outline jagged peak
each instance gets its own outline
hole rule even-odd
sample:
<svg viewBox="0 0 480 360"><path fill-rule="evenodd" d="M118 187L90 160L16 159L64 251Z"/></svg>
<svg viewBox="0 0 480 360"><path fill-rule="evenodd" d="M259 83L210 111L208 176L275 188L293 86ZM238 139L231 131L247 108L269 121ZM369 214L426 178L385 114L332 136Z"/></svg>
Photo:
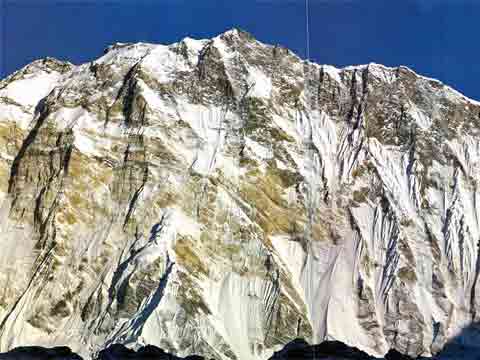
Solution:
<svg viewBox="0 0 480 360"><path fill-rule="evenodd" d="M55 72L63 74L73 69L75 65L68 61L60 60L56 58L47 56L47 57L42 58L35 60L16 71L11 74L5 78L0 80L0 89L5 87L13 81L21 79L28 75L30 75L44 72L48 73Z"/></svg>
<svg viewBox="0 0 480 360"><path fill-rule="evenodd" d="M187 36L183 38L179 41L174 43L166 44L155 43L137 42L116 42L108 46L103 50L103 54L106 54L110 52L130 47L141 46L147 45L150 46L164 46L173 47L177 46L181 44L202 43L206 43L211 41L215 41L215 39L222 40L228 39L231 40L235 39L238 40L246 40L258 42L254 36L248 32L242 29L234 27L224 32L210 38L197 39L193 37Z"/></svg>
<svg viewBox="0 0 480 360"><path fill-rule="evenodd" d="M61 60L53 57L48 56L43 58L38 59L28 64L19 70L23 73L30 73L38 71L38 70L51 71L53 70L58 72L63 73L69 70L75 66L75 65L68 61Z"/></svg>
<svg viewBox="0 0 480 360"><path fill-rule="evenodd" d="M103 51L103 55L106 55L110 53L115 52L121 51L127 49L132 49L137 48L148 47L165 46L160 44L155 44L143 42L130 42L126 43L120 42L116 42L106 47Z"/></svg>
<svg viewBox="0 0 480 360"><path fill-rule="evenodd" d="M233 27L213 37L205 39L197 39L187 36L178 42L170 44L157 44L142 42L117 42L104 48L104 54L118 51L123 49L149 47L153 48L158 47L167 47L171 49L181 45L191 49L196 53L209 42L219 42L225 44L229 47L233 44L255 44L255 46L275 47L285 49L289 52L288 53L300 61L305 61L310 64L316 66L328 67L329 71L336 76L343 71L351 71L358 70L362 71L366 69L374 73L380 74L385 72L396 73L402 71L418 78L426 81L438 88L442 89L450 96L459 100L459 102L466 102L476 105L480 105L479 101L469 98L450 86L437 79L425 76L404 65L392 67L377 63L371 62L366 64L352 65L344 67L338 67L331 65L317 63L313 61L304 59L300 56L289 49L278 45L267 44L259 41L249 32L237 27ZM25 74L33 73L41 69L48 71L54 70L62 73L71 69L75 65L67 61L60 60L52 57L46 57L32 62L3 80L2 84L13 79L17 79ZM99 58L93 61L98 62Z"/></svg>
<svg viewBox="0 0 480 360"><path fill-rule="evenodd" d="M116 42L106 47L103 51L104 54L106 54L111 51L114 50L122 48L132 45L136 43L128 43Z"/></svg>
<svg viewBox="0 0 480 360"><path fill-rule="evenodd" d="M362 71L366 70L371 73L375 73L375 71L394 73L398 74L399 72L403 72L404 74L408 74L420 80L425 81L438 88L440 88L447 92L450 95L456 98L461 102L465 102L469 103L473 105L479 106L480 102L474 99L469 98L451 86L441 81L441 80L423 75L417 72L411 68L405 65L401 65L394 67L372 62L369 63L356 65L351 65L344 67L337 68L331 65L321 65L324 66L329 66L333 68L339 72L344 71Z"/></svg>
<svg viewBox="0 0 480 360"><path fill-rule="evenodd" d="M234 27L216 36L221 38L228 37L233 37L241 39L247 39L257 41L257 39L250 33L245 30L244 30L240 28Z"/></svg>

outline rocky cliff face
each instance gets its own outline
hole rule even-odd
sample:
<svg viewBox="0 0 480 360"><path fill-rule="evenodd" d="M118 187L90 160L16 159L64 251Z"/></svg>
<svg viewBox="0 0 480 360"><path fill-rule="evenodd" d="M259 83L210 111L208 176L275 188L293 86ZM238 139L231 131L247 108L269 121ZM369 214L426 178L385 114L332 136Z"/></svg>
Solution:
<svg viewBox="0 0 480 360"><path fill-rule="evenodd" d="M437 81L420 76L405 67L389 68L375 64L338 69L303 61L287 49L262 44L246 33L234 29L210 40L187 39L168 46L139 43L112 45L100 59L78 66L48 58L36 61L0 82L0 180L2 249L0 259L0 352L22 345L67 345L86 357L115 342L133 346L152 344L182 356L196 353L207 358L249 360L266 359L297 336L312 342L336 339L375 355L384 355L391 347L413 356L434 354L465 326L480 319L479 245L480 235L480 105Z"/></svg>

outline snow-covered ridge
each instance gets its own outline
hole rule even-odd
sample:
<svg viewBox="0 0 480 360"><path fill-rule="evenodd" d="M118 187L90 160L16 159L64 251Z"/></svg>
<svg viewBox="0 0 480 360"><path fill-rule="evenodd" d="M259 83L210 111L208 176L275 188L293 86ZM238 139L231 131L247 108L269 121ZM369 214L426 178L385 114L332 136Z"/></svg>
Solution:
<svg viewBox="0 0 480 360"><path fill-rule="evenodd" d="M118 57L130 55L135 59L140 59L142 52L141 48L146 48L151 49L158 48L162 49L169 48L176 48L181 44L185 44L197 57L208 41L217 42L221 49L224 38L242 39L246 38L258 45L268 47L273 47L273 45L268 45L257 40L250 34L242 30L236 28L232 28L210 40L208 39L196 39L189 37L184 38L179 42L167 45L139 42L141 43L116 43L109 46L104 50L104 54L114 53ZM403 69L413 74L420 79L435 83L453 96L463 100L474 105L480 105L479 101L469 98L458 91L437 79L421 75L406 66L390 67L372 62L367 64L353 65L337 68L331 65L319 65L313 62L308 61L309 64L322 67L332 76L336 76L343 71L360 71L368 69L377 76L383 76L385 72L394 73L399 69ZM32 72L32 67L38 71L42 71L42 67L37 65L47 62L52 62L73 68L73 64L50 57L35 61L24 68ZM289 50L285 49L297 59L301 61L301 58ZM8 83L9 79L16 74L12 74L3 81ZM55 84L55 79L52 78L51 85ZM262 76L261 73L256 75ZM162 59L156 59L157 61ZM221 55L226 56L226 54Z"/></svg>

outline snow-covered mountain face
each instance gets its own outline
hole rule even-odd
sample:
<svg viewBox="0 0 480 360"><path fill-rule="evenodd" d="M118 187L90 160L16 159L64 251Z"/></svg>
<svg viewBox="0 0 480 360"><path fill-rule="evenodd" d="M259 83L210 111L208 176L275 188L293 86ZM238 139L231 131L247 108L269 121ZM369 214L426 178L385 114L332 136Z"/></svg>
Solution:
<svg viewBox="0 0 480 360"><path fill-rule="evenodd" d="M464 327L480 319L479 245L480 233L480 105L437 81L420 76L405 67L389 68L374 64L341 69L305 62L284 48L262 44L246 33L232 30L210 40L185 39L169 46L146 44L115 44L97 61L77 66L48 58L32 63L0 83L0 178L2 250L0 254L0 352L22 345L66 345L85 356L116 342L134 346L153 344L180 355L199 354L208 358L249 360L266 359L291 340L302 337L314 343L334 338L378 356L393 348L410 355L435 353Z"/></svg>

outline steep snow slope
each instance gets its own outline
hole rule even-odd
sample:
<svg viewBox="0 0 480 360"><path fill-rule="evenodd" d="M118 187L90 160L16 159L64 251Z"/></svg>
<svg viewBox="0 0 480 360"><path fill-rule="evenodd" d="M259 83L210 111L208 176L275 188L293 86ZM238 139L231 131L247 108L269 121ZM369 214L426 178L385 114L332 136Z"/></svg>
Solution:
<svg viewBox="0 0 480 360"><path fill-rule="evenodd" d="M218 359L265 359L297 336L317 343L325 339L338 339L372 354L383 355L390 347L411 355L434 353L471 322L479 321L479 248L480 105L437 81L420 76L405 67L391 68L372 64L341 69L305 62L283 47L264 45L242 31L232 30L210 40L186 39L170 46L147 44L115 44L96 61L78 66L49 59L36 61L0 83L0 192L2 199L0 227L4 249L0 255L0 351L23 345L68 345L85 356L118 341L132 347L151 343L182 356L194 353Z"/></svg>

